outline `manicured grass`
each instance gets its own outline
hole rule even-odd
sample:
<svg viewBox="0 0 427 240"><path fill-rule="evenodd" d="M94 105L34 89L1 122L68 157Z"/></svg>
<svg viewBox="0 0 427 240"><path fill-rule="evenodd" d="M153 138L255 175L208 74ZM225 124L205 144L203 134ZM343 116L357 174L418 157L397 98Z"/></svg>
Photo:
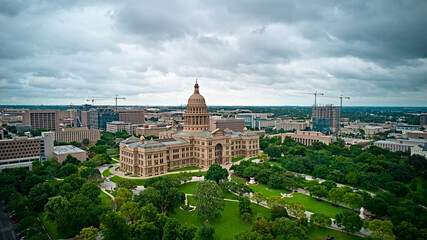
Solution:
<svg viewBox="0 0 427 240"><path fill-rule="evenodd" d="M284 198L287 203L298 202L302 204L306 209L308 211L315 213L323 213L329 217L334 218L336 214L346 209L342 207L334 207L331 203L323 201L318 201L314 198L300 193L294 193L292 198ZM268 189L267 190L268 186L264 184L257 185L253 185L249 186L253 191L261 193L267 197L274 196L281 196L280 193L288 193L290 192L282 189ZM231 177L233 181L244 184L245 180L232 175Z"/></svg>
<svg viewBox="0 0 427 240"><path fill-rule="evenodd" d="M105 193L101 191L100 195L97 197L101 198L101 205L106 208L112 208L112 200L110 196L109 196Z"/></svg>
<svg viewBox="0 0 427 240"><path fill-rule="evenodd" d="M117 191L106 190L106 191L115 197L117 196ZM110 198L108 195L107 196ZM105 194L105 193L104 192L104 194Z"/></svg>
<svg viewBox="0 0 427 240"><path fill-rule="evenodd" d="M245 158L244 156L240 156L242 157L237 157L232 159L232 162L236 162L241 160Z"/></svg>
<svg viewBox="0 0 427 240"><path fill-rule="evenodd" d="M178 187L178 191L179 190L185 193L186 194L193 194L195 189L197 188L197 183L199 182L192 182L184 184L183 184Z"/></svg>
<svg viewBox="0 0 427 240"><path fill-rule="evenodd" d="M105 169L102 174L104 176L102 177L107 177L113 174L110 172L110 169L112 168L107 168L109 169Z"/></svg>
<svg viewBox="0 0 427 240"><path fill-rule="evenodd" d="M167 171L169 172L173 172L186 171L195 170L202 169L201 167L193 166L189 166L187 167L180 168L176 169Z"/></svg>
<svg viewBox="0 0 427 240"><path fill-rule="evenodd" d="M364 238L362 238L357 236L351 235L341 232L325 228L320 229L316 226L312 226L308 231L307 235L310 240L325 240L329 234L329 236L332 236L336 238L334 239L341 240L359 240Z"/></svg>
<svg viewBox="0 0 427 240"><path fill-rule="evenodd" d="M118 149L107 149L107 153L114 153L118 151Z"/></svg>
<svg viewBox="0 0 427 240"><path fill-rule="evenodd" d="M199 182L192 182L184 184L183 184L178 187L178 189L186 194L194 194L195 191L197 187L197 183ZM225 192L227 193L223 193L223 197L226 199L231 199L238 200L239 198L240 197L230 192Z"/></svg>
<svg viewBox="0 0 427 240"><path fill-rule="evenodd" d="M240 203L235 202L231 202L225 201L225 208L220 219L215 220L211 220L210 223L214 226L215 230L214 239L234 239L234 236L250 228L251 227L244 224L240 216L238 204ZM199 219L197 216L197 208L195 211L189 212L178 209L176 209L175 213L171 214L171 217L175 218L181 223L193 224L199 227L204 223L204 220ZM251 204L254 218L259 214L266 217L270 217L270 210L266 208L259 206L255 204ZM189 196L189 200L190 204L194 205L194 199Z"/></svg>
<svg viewBox="0 0 427 240"><path fill-rule="evenodd" d="M115 176L110 178L111 181L117 183L119 180L124 179L122 180L127 180L135 182L135 184L139 186L143 186L149 178L143 179L132 179L124 178L117 176ZM198 176L199 174L202 175L206 174L206 172L192 172L194 173L189 173L191 177L192 176ZM154 178L159 178L167 176L179 176L179 174L170 174L166 175L153 177Z"/></svg>
<svg viewBox="0 0 427 240"><path fill-rule="evenodd" d="M258 156L254 157L252 157L248 159L249 161L253 160L258 159Z"/></svg>
<svg viewBox="0 0 427 240"><path fill-rule="evenodd" d="M43 212L39 213L38 214L38 215L41 221L45 227L50 236L54 239L67 239L73 236L68 236L62 233L57 230L57 226L56 222L52 222L47 220L46 218L46 214Z"/></svg>
<svg viewBox="0 0 427 240"><path fill-rule="evenodd" d="M280 167L282 167L282 164L276 161L267 161L267 163L271 164L269 165L274 165Z"/></svg>

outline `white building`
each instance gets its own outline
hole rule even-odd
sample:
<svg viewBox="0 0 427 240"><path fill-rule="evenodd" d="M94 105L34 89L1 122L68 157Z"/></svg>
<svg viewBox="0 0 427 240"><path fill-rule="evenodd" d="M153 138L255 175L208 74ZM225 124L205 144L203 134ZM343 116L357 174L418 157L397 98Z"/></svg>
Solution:
<svg viewBox="0 0 427 240"><path fill-rule="evenodd" d="M411 148L411 155L415 155L416 154L421 156L425 156L423 157L427 158L427 145L417 145Z"/></svg>

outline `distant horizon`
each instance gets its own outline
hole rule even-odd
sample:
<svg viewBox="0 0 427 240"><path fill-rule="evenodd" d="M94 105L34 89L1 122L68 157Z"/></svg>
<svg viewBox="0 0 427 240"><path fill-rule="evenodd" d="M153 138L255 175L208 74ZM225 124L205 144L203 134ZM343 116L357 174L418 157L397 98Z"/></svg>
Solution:
<svg viewBox="0 0 427 240"><path fill-rule="evenodd" d="M313 105L206 105L209 107L313 107ZM381 105L374 106L376 105L368 106L343 106L345 105L341 106L344 108L359 107L371 107L392 108L427 108L427 106L379 106ZM117 105L117 107L148 107L146 106L153 107L179 107L182 105ZM19 106L31 106L35 107L40 106L46 107L55 106L63 106L65 107L70 105L47 105L39 104L41 105L25 104L14 105L12 104L2 104L0 107ZM115 107L115 105L94 105L95 107L98 106L104 106ZM73 103L73 106L94 106L92 105L74 105ZM323 106L324 104L322 105L318 104L318 106ZM340 105L332 105L337 107ZM186 106L186 104L181 106Z"/></svg>

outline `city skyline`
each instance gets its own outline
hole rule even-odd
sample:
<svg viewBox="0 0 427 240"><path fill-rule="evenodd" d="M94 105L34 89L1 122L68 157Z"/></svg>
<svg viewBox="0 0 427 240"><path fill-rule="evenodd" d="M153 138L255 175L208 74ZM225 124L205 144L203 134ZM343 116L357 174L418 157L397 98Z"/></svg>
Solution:
<svg viewBox="0 0 427 240"><path fill-rule="evenodd" d="M189 87L198 79L201 93L211 106L309 106L314 104L314 91L323 92L327 97L317 97L317 103L339 105L340 94L352 98L343 102L343 106L426 106L427 80L427 34L425 30L427 3L423 1L397 2L378 1L374 2L353 2L329 1L325 3L292 1L252 2L219 2L183 1L163 3L130 1L120 2L97 1L35 2L5 1L0 4L1 47L0 52L0 105L49 105L86 104L88 98L112 97L95 102L96 105L114 105L113 95L118 95L127 99L119 101L117 105L177 106L184 103L193 90Z"/></svg>

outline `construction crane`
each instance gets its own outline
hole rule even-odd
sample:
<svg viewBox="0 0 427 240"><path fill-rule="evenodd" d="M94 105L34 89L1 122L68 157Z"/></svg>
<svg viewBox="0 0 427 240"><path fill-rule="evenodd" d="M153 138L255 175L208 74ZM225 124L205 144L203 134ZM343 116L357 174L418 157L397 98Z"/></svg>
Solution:
<svg viewBox="0 0 427 240"><path fill-rule="evenodd" d="M94 105L95 100L104 99L109 99L106 97L92 97L94 98L89 98L86 100L92 102L92 105Z"/></svg>
<svg viewBox="0 0 427 240"><path fill-rule="evenodd" d="M118 96L117 94L114 98L115 100L115 104L116 112L118 112L118 108L117 104L118 100L126 100L126 98L122 97L118 97Z"/></svg>
<svg viewBox="0 0 427 240"><path fill-rule="evenodd" d="M315 97L314 107L315 106L317 105L317 96L320 95L318 96L323 96L324 94L323 93L319 93L316 91L315 91L314 95Z"/></svg>
<svg viewBox="0 0 427 240"><path fill-rule="evenodd" d="M342 105L343 99L350 99L350 97L344 96L341 94L340 98L339 96L340 100L340 112L342 112Z"/></svg>

